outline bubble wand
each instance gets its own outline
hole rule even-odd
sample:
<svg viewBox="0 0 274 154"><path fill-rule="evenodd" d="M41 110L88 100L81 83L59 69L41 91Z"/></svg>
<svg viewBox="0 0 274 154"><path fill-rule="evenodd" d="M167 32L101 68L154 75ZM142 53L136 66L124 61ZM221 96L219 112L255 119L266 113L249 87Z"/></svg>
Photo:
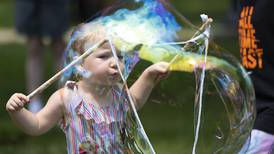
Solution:
<svg viewBox="0 0 274 154"><path fill-rule="evenodd" d="M195 37L201 33L203 33L206 29L213 21L213 19L211 18L210 18L206 19L206 20L199 29L192 37L190 40L183 42L176 42L178 45L178 43L185 44L185 47L181 48L183 49L189 45L189 43L191 43ZM169 70L170 68L170 67L176 60L179 56L178 52L170 61L168 67Z"/></svg>
<svg viewBox="0 0 274 154"><path fill-rule="evenodd" d="M65 67L60 71L41 85L27 96L30 99L34 97L35 95L39 94L52 84L54 82L59 79L64 72L65 72L72 67L77 64L90 55L93 51L99 47L107 41L108 40L104 39L98 42L98 43L94 45L90 48L86 50L83 54L76 59L71 62L70 64Z"/></svg>

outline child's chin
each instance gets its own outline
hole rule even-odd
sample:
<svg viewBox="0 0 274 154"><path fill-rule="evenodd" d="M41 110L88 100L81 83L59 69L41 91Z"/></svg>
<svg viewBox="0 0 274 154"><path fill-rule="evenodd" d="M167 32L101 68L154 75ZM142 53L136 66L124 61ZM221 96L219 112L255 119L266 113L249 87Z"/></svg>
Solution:
<svg viewBox="0 0 274 154"><path fill-rule="evenodd" d="M109 84L113 85L116 84L121 81L121 77L118 75L114 75L116 76L110 76L107 80L106 82Z"/></svg>
<svg viewBox="0 0 274 154"><path fill-rule="evenodd" d="M107 83L109 86L111 86L115 85L121 81L121 79L114 79L110 81Z"/></svg>

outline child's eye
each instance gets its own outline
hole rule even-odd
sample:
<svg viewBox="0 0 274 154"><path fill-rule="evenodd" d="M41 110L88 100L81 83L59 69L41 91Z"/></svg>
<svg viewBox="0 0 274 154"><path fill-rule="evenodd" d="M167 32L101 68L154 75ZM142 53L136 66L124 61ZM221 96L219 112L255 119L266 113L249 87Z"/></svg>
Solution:
<svg viewBox="0 0 274 154"><path fill-rule="evenodd" d="M98 57L98 58L102 59L106 59L110 56L106 55L101 55L99 56Z"/></svg>
<svg viewBox="0 0 274 154"><path fill-rule="evenodd" d="M122 55L118 55L118 59L121 60L123 59L123 56Z"/></svg>

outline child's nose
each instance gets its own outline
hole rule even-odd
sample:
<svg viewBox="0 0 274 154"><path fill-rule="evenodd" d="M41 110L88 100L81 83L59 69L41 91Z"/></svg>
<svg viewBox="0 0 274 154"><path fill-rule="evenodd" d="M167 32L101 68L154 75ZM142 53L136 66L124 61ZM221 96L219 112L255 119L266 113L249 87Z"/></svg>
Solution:
<svg viewBox="0 0 274 154"><path fill-rule="evenodd" d="M110 62L110 67L116 69L117 69L117 65L115 59L113 57Z"/></svg>

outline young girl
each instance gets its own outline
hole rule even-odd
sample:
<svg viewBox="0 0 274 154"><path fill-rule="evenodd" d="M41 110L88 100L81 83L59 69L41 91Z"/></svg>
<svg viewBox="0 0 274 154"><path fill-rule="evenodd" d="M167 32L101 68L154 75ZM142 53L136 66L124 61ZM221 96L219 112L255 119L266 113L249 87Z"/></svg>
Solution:
<svg viewBox="0 0 274 154"><path fill-rule="evenodd" d="M6 109L17 125L26 133L30 135L40 135L46 132L58 122L66 135L67 143L67 153L127 153L123 133L123 129L125 126L126 115L129 110L129 104L125 96L124 90L119 86L120 76L116 62L111 50L109 43L105 42L102 46L97 49L91 54L80 64L77 67L91 75L82 75L80 81L68 81L64 87L56 91L49 99L45 107L37 113L32 113L23 107L29 102L28 97L20 93L14 93L6 104ZM168 74L168 63L164 62L160 62L152 65L145 70L134 84L129 89L132 98L133 98L135 106L138 110L145 103L156 83ZM88 30L87 25L81 25L76 30L77 36L71 45L72 49L80 55L87 49L103 38L106 38L106 31L104 27L100 25L93 25L92 30ZM122 71L124 70L123 58L118 51L119 65Z"/></svg>

